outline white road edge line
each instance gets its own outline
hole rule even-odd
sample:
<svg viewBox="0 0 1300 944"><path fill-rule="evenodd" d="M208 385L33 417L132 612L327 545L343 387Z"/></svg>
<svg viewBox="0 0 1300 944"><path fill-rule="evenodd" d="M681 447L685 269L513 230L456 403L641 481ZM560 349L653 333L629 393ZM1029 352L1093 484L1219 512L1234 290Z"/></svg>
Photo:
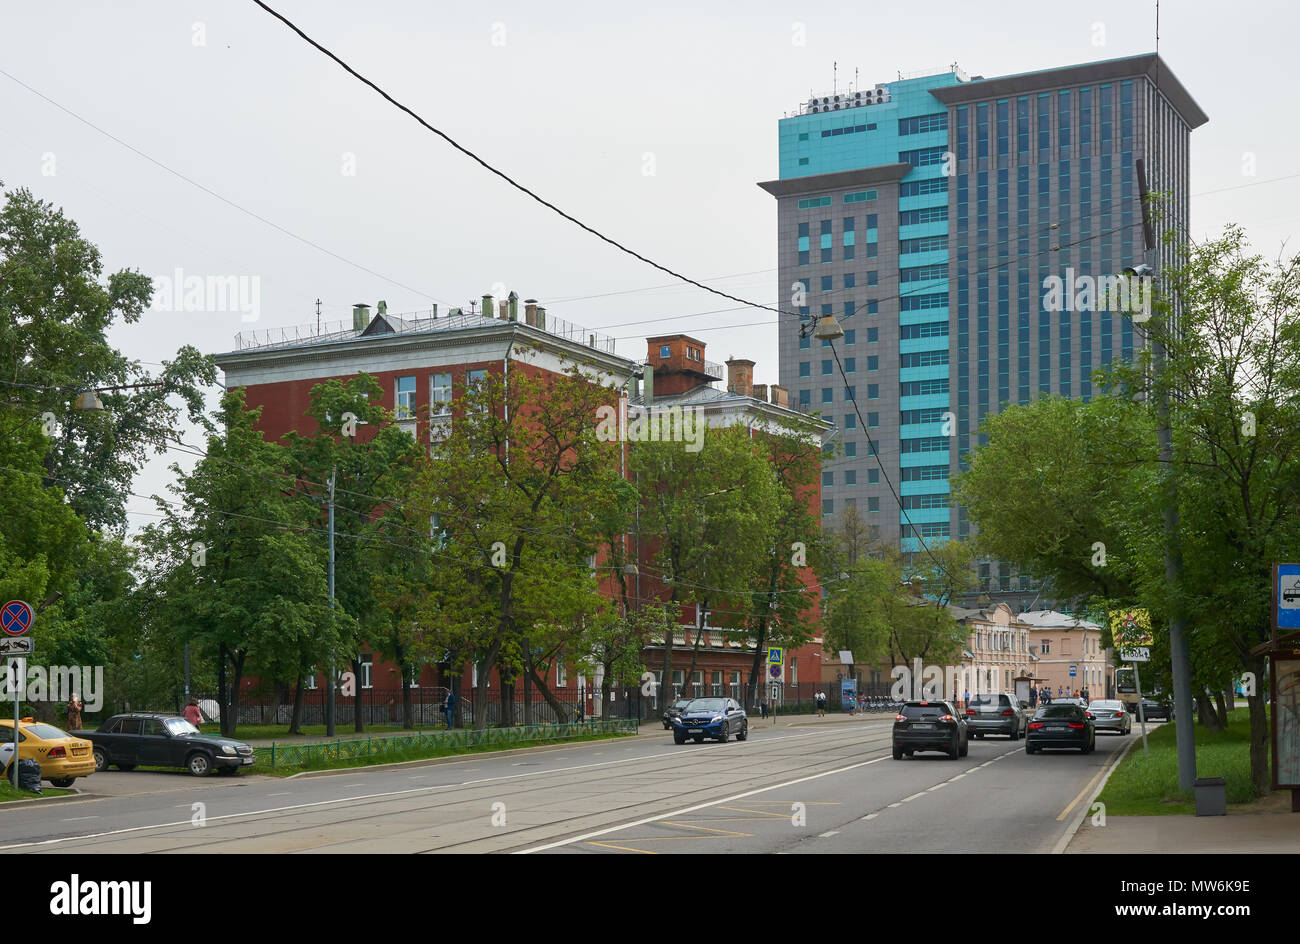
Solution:
<svg viewBox="0 0 1300 944"><path fill-rule="evenodd" d="M677 751L668 751L639 757L616 760L501 776L419 788L355 796L208 817L207 822L263 815L365 800L381 799L482 784L612 765L671 756ZM151 830L191 825L191 819L181 821L145 825L96 833L0 846L0 851L57 844ZM768 741L797 737L813 736L807 732L762 739Z"/></svg>
<svg viewBox="0 0 1300 944"><path fill-rule="evenodd" d="M1137 742L1138 738L1132 738L1128 744L1110 765L1091 794L1081 806L1080 811L1072 826L1068 828L1051 850L1051 854L1063 854L1066 848L1086 818L1094 800L1100 793L1118 765Z"/></svg>
<svg viewBox="0 0 1300 944"><path fill-rule="evenodd" d="M603 829L523 850L518 850L515 854L530 854L584 841L611 833L681 816L700 810L779 789L864 767L888 759L890 755L884 755L879 758L753 790L741 793L674 811Z"/></svg>

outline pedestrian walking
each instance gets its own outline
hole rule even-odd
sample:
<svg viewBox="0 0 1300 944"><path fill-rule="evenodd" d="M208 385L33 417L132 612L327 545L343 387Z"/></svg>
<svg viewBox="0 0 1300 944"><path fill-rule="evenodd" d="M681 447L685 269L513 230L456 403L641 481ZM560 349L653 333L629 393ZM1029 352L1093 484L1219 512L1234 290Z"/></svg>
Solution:
<svg viewBox="0 0 1300 944"><path fill-rule="evenodd" d="M964 692L963 707L969 706L970 702L970 694L968 689L965 689Z"/></svg>
<svg viewBox="0 0 1300 944"><path fill-rule="evenodd" d="M202 713L197 700L192 698L189 703L185 708L183 712L185 719L195 727L198 728L202 722Z"/></svg>
<svg viewBox="0 0 1300 944"><path fill-rule="evenodd" d="M768 712L768 710L766 698L762 698L760 701L759 709L760 707L760 715L762 719L766 719Z"/></svg>
<svg viewBox="0 0 1300 944"><path fill-rule="evenodd" d="M453 726L453 722L456 697L453 691L449 690L443 702L443 710L446 721L446 727L449 731Z"/></svg>
<svg viewBox="0 0 1300 944"><path fill-rule="evenodd" d="M826 697L824 693L819 691L816 694L815 698L819 717L824 717Z"/></svg>
<svg viewBox="0 0 1300 944"><path fill-rule="evenodd" d="M1030 709L1036 708L1038 699L1038 694L1036 689L1031 688L1029 694Z"/></svg>

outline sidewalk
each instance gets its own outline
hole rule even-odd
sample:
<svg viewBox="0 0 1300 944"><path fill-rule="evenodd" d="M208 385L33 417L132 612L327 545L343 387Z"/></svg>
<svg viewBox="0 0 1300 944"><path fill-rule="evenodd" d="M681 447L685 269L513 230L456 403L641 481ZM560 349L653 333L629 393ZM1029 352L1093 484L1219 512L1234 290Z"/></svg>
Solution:
<svg viewBox="0 0 1300 944"><path fill-rule="evenodd" d="M1187 814L1108 817L1104 827L1092 825L1087 818L1064 851L1068 854L1176 853L1181 854L1250 853L1295 853L1300 851L1300 813L1290 813L1290 791L1278 791L1268 797L1247 805L1239 811L1229 810L1228 815L1199 817Z"/></svg>

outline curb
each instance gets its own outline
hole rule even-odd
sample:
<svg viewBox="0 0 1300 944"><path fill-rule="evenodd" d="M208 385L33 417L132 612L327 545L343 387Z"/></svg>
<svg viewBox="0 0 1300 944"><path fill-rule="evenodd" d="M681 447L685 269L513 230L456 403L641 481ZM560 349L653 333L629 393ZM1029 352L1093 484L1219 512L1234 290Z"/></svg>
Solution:
<svg viewBox="0 0 1300 944"><path fill-rule="evenodd" d="M73 793L57 796L37 797L0 803L0 812L16 808L61 801L96 799L98 795L92 794L85 794L74 788L58 788L62 789L72 789Z"/></svg>
<svg viewBox="0 0 1300 944"><path fill-rule="evenodd" d="M1106 770L1096 787L1081 805L1081 811L1070 828L1069 828L1052 848L1051 855L1063 854L1086 818L1093 802L1104 788L1113 772L1138 742L1139 738L1133 738L1125 748Z"/></svg>
<svg viewBox="0 0 1300 944"><path fill-rule="evenodd" d="M593 741L574 741L528 747L454 755L409 761L316 771L305 771L282 778L286 782L301 778L310 778L351 774L374 770L390 770L469 762L483 756L509 756L577 747L624 739L619 737L598 739ZM639 733L629 737L638 737L643 736Z"/></svg>

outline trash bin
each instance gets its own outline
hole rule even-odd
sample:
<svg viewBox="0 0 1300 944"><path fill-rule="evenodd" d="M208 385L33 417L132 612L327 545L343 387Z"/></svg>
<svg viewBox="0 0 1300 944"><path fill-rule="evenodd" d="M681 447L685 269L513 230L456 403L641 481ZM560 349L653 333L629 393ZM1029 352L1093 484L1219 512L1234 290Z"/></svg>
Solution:
<svg viewBox="0 0 1300 944"><path fill-rule="evenodd" d="M24 758L19 761L18 771L19 789L40 794L41 792L41 769L38 762L30 758Z"/></svg>
<svg viewBox="0 0 1300 944"><path fill-rule="evenodd" d="M1224 778L1197 778L1194 783L1195 811L1195 816L1207 816L1226 815L1226 782Z"/></svg>

